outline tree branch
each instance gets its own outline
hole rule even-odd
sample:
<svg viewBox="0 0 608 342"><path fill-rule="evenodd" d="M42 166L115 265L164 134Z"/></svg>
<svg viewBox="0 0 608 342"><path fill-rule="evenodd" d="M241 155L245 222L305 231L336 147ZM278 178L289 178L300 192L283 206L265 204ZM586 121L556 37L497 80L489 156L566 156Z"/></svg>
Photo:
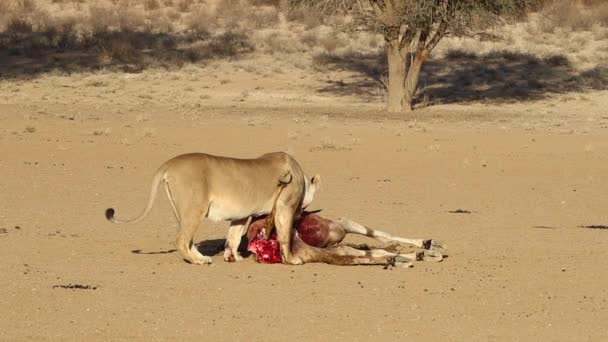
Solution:
<svg viewBox="0 0 608 342"><path fill-rule="evenodd" d="M432 37L431 38L424 46L424 50L428 52L430 52L439 42L445 35L447 31L447 23L444 21L442 21Z"/></svg>
<svg viewBox="0 0 608 342"><path fill-rule="evenodd" d="M406 48L411 42L414 36L412 31L405 25L400 26L400 35L399 48L402 49Z"/></svg>
<svg viewBox="0 0 608 342"><path fill-rule="evenodd" d="M394 0L384 0L385 7L385 11L388 18L394 18L399 14L395 13L395 11Z"/></svg>
<svg viewBox="0 0 608 342"><path fill-rule="evenodd" d="M418 39L416 49L418 51L424 50L426 47L426 43L428 35L428 31L426 29L422 29L424 30L421 30Z"/></svg>
<svg viewBox="0 0 608 342"><path fill-rule="evenodd" d="M385 10L381 7L383 7L383 4L378 0L369 0L369 2L373 10L375 17L381 22L386 25L388 25L387 16Z"/></svg>

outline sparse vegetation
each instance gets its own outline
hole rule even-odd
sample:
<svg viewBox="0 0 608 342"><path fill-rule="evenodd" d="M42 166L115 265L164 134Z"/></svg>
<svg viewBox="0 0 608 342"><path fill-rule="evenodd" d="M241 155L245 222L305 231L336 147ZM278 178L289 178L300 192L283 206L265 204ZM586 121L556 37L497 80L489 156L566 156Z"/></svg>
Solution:
<svg viewBox="0 0 608 342"><path fill-rule="evenodd" d="M387 110L392 112L410 111L418 88L419 79L423 64L440 41L447 35L458 36L470 35L477 30L489 27L498 22L501 16L511 17L522 16L529 7L525 0L481 1L456 0L450 1L400 0L338 1L334 0L301 0L296 2L321 14L335 13L354 18L353 25L357 28L363 28L381 34L386 42L386 54L388 62L388 91Z"/></svg>
<svg viewBox="0 0 608 342"><path fill-rule="evenodd" d="M576 31L591 31L594 25L608 26L608 2L595 0L593 1L578 2L570 0L557 0L549 2L542 12L543 16L542 26L544 30L551 32L559 28L567 28ZM585 2L588 6L582 6Z"/></svg>
<svg viewBox="0 0 608 342"><path fill-rule="evenodd" d="M279 0L30 0L0 1L0 168L3 172L0 238L5 243L3 302L9 308L2 334L6 340L89 337L111 340L132 336L148 339L224 340L236 323L241 326L234 336L279 336L290 330L301 339L315 340L321 334L356 340L372 334L379 338L452 339L525 339L602 340L607 280L602 260L608 243L598 235L607 233L605 172L608 155L608 26L600 13L606 2L581 1L563 21L551 6L515 22L458 37L446 35L432 50L420 70L417 91L411 98L418 113L406 118L380 111L389 91L387 45L381 32L352 30L352 17L316 16L289 8ZM350 216L406 234L453 240L455 256L442 266L422 265L413 275L393 269L334 269L310 266L302 271L249 269L253 262L230 267L216 254L216 267L192 278L191 267L180 261L171 242L174 219L164 193L174 182L174 174L166 173L167 189L160 189L159 210L131 230L103 226L105 205L119 206L118 218L135 216L148 198L150 176L166 157L197 151L243 158L281 150L294 154L311 175L319 171L330 187L308 210L326 208L321 214ZM225 231L213 224L196 248L217 252L223 248ZM271 298L260 295L268 291L299 309L288 315L279 309L257 313ZM352 324L356 317L365 317L367 324ZM201 280L208 282L206 293L200 294ZM580 223L596 229L571 229ZM349 303L364 296L365 302Z"/></svg>
<svg viewBox="0 0 608 342"><path fill-rule="evenodd" d="M146 0L144 3L144 8L149 11L152 10L156 10L160 8L160 4L158 0Z"/></svg>
<svg viewBox="0 0 608 342"><path fill-rule="evenodd" d="M356 73L368 80L354 83L339 79L330 81L322 91L340 95L372 96L384 100L391 95L386 50L387 46L379 34L344 29L362 24L357 19L340 16L317 15L309 8L293 5L296 1L221 0L214 2L187 0L86 1L64 0L0 0L0 56L4 62L0 66L2 77L43 74L68 75L75 72L103 70L114 72L140 72L147 69L174 69L196 64L218 68L210 60L233 60L243 57L249 60L239 64L241 70L263 78L290 74L294 69L322 74L330 70ZM495 94L480 88L503 89L507 87L524 87L517 91L507 91L517 99L534 98L531 94L549 93L569 90L602 89L606 87L605 65L608 61L608 52L604 43L608 35L608 2L590 0L574 2L565 0L550 1L527 19L502 28L477 31L478 35L461 37L445 36L425 58L430 62L419 70L420 86L409 89L411 100L419 105L491 97ZM107 87L107 81L92 78L83 85L90 87ZM259 65L254 60L265 54L272 56L270 65ZM229 77L221 77L221 85L232 81ZM467 65L475 65L475 71L469 71ZM462 72L454 72L459 67L463 67ZM486 25L475 21L473 25Z"/></svg>

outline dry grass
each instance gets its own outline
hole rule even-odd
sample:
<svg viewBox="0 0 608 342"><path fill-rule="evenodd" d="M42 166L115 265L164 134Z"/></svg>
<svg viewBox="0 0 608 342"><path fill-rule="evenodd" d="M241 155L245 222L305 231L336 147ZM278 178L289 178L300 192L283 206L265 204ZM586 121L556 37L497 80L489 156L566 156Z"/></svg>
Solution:
<svg viewBox="0 0 608 342"><path fill-rule="evenodd" d="M144 2L144 6L145 10L154 10L159 9L161 5L159 1L157 0L147 0Z"/></svg>
<svg viewBox="0 0 608 342"><path fill-rule="evenodd" d="M559 28L567 28L576 31L591 31L595 25L608 26L608 2L604 1L585 1L586 6L577 3L571 0L557 0L548 4L542 12L543 19L542 24L545 31L553 31Z"/></svg>
<svg viewBox="0 0 608 342"><path fill-rule="evenodd" d="M306 29L310 29L314 28L323 24L323 19L321 16L317 15L304 6L297 7L291 8L287 10L287 14L286 16L288 21L298 22L304 25Z"/></svg>
<svg viewBox="0 0 608 342"><path fill-rule="evenodd" d="M100 1L85 3L70 1L44 1L36 2L3 0L0 4L0 8L7 10L0 14L0 27L4 33L0 35L0 48L4 49L8 64L19 64L21 59L42 59L36 68L11 70L6 74L46 72L58 68L72 72L85 68L108 67L126 71L136 71L151 67L173 67L214 58L232 58L241 53L250 53L254 49L244 34L231 30L216 30L210 35L211 27L194 27L188 23L200 22L207 23L206 17L193 18L207 8L201 2L183 1L174 4L180 10L197 6L196 10L184 16L173 7L174 3L148 0L138 2L114 1ZM61 59L66 51L72 54L69 59ZM56 55L51 61L47 57Z"/></svg>
<svg viewBox="0 0 608 342"><path fill-rule="evenodd" d="M306 52L316 55L323 53L346 55L357 52L363 55L383 50L382 38L367 34L340 34L332 27L324 26L322 18L303 7L289 8L281 7L281 1L221 0L217 1L185 0L140 0L132 1L102 0L93 2L68 0L5 0L0 3L0 28L8 34L0 39L0 46L9 49L9 54L34 58L49 54L49 50L99 52L100 59L116 64L124 63L137 64L136 68L166 66L200 61L207 58L235 57L239 52L250 52L254 50L272 54L289 54ZM580 20L588 9L575 7L566 1L560 1L546 10L546 17L555 17L557 21L577 28L581 27L583 21L591 28L598 39L603 39L608 33L599 25L605 22L606 4L596 3L593 12L594 20ZM584 41L572 35L564 45L569 52L576 52L585 48ZM165 53L150 53L146 51L161 47ZM582 59L592 64L594 59L585 55ZM340 22L334 18L328 18L326 22ZM578 15L566 15L571 12ZM506 35L507 40L513 37ZM461 52L467 49L456 49Z"/></svg>
<svg viewBox="0 0 608 342"><path fill-rule="evenodd" d="M347 95L384 95L385 69L384 43L381 36L363 32L343 32L336 28L346 19L336 18L322 18L303 7L287 8L282 0L112 0L84 1L78 0L0 0L0 73L7 75L78 72L103 69L113 71L139 72L145 69L165 68L172 69L216 59L234 60L244 55L254 59L260 54L272 55L273 65L250 67L256 63L240 64L242 69L257 76L271 77L275 74L289 74L295 70L326 72L337 66L340 72L356 73L368 79L347 84L341 80L335 81L324 91ZM475 38L445 38L433 53L429 65L425 67L421 81L421 98L433 103L433 96L449 96L437 90L439 85L447 83L464 87L466 92L479 94L468 98L479 98L492 93L482 88L495 88L498 81L520 93L514 98L523 99L527 88L539 93L549 91L548 80L564 83L559 87L604 89L606 76L604 66L608 61L608 3L604 1L584 1L585 6L574 5L572 1L556 0L541 12L530 16L530 20L491 31L491 39ZM555 78L549 74L561 71L563 77ZM470 64L477 66L475 70L467 71ZM441 68L437 66L439 62L448 64ZM94 82L89 86L104 87Z"/></svg>

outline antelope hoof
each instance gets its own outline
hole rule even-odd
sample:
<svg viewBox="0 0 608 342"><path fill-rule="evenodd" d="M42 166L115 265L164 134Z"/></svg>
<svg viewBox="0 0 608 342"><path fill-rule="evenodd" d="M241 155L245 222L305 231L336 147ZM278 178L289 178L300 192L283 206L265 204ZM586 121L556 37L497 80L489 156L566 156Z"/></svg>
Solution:
<svg viewBox="0 0 608 342"><path fill-rule="evenodd" d="M447 246L442 242L438 240L430 239L429 240L425 240L423 243L423 248L426 250L433 250L438 252L443 256L447 255Z"/></svg>
<svg viewBox="0 0 608 342"><path fill-rule="evenodd" d="M443 254L438 251L434 250L430 249L432 250L425 250L421 252L417 253L416 258L417 261L428 261L439 262L443 260Z"/></svg>
<svg viewBox="0 0 608 342"><path fill-rule="evenodd" d="M413 263L410 259L400 256L396 256L394 259L394 261L392 263L394 267L399 268L411 268L414 266Z"/></svg>

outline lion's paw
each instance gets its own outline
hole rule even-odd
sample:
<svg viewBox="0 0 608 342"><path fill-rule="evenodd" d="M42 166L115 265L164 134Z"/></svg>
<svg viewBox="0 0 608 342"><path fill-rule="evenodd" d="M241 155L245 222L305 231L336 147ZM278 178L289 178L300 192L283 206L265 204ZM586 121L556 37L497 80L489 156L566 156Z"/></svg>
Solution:
<svg viewBox="0 0 608 342"><path fill-rule="evenodd" d="M238 252L234 253L228 248L226 248L224 252L224 260L227 262L238 262L243 260L243 257Z"/></svg>
<svg viewBox="0 0 608 342"><path fill-rule="evenodd" d="M197 256L197 257L192 259L191 262L191 263L199 265L206 264L211 264L212 262L212 258L208 256L200 255L202 256Z"/></svg>
<svg viewBox="0 0 608 342"><path fill-rule="evenodd" d="M300 265L304 264L303 260L301 258L297 257L285 258L284 256L283 261L283 263L291 265Z"/></svg>

